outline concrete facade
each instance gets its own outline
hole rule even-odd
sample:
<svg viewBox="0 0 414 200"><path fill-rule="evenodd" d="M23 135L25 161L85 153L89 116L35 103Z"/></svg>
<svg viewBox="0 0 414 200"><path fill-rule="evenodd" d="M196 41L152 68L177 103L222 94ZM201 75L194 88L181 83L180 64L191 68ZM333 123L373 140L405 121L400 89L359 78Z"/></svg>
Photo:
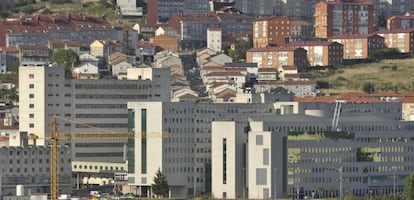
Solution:
<svg viewBox="0 0 414 200"><path fill-rule="evenodd" d="M136 68L137 72L130 74L129 80L104 79L96 80L87 80L65 79L63 67L51 65L52 66L20 66L19 71L19 92L26 95L20 95L19 124L19 131L34 134L42 138L37 141L37 145L42 146L47 144L46 136L49 132L49 118L55 114L71 120L58 120L58 132L76 133L83 132L126 132L128 127L126 103L130 101L142 101L155 100L169 102L170 98L170 75L169 69ZM106 139L88 139L80 141L72 140L72 152L73 160L81 161L126 162L125 146L126 140L115 139L110 142ZM81 124L87 124L95 128L88 127Z"/></svg>

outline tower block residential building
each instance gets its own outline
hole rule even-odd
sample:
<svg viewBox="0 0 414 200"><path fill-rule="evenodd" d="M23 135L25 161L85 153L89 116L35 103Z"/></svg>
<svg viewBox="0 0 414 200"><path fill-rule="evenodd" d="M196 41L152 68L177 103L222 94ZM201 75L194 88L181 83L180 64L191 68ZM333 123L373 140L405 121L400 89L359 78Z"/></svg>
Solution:
<svg viewBox="0 0 414 200"><path fill-rule="evenodd" d="M253 47L279 46L285 45L286 41L289 37L291 32L290 27L291 29L291 21L288 17L282 16L276 17L264 18L253 22Z"/></svg>
<svg viewBox="0 0 414 200"><path fill-rule="evenodd" d="M323 0L316 4L315 9L315 36L321 38L326 38L337 35L345 35L358 34L360 35L372 33L374 32L374 4L372 0Z"/></svg>

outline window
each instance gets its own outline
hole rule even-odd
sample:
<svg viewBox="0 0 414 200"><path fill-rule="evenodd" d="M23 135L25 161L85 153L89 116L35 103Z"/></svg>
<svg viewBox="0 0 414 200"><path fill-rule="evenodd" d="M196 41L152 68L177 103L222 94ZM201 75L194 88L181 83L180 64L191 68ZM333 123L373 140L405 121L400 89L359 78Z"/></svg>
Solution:
<svg viewBox="0 0 414 200"><path fill-rule="evenodd" d="M256 145L263 145L263 135L256 135Z"/></svg>
<svg viewBox="0 0 414 200"><path fill-rule="evenodd" d="M29 88L33 89L34 88L34 84L29 84Z"/></svg>
<svg viewBox="0 0 414 200"><path fill-rule="evenodd" d="M34 74L29 74L29 79L34 79Z"/></svg>
<svg viewBox="0 0 414 200"><path fill-rule="evenodd" d="M29 126L30 128L34 128L34 123L30 123Z"/></svg>
<svg viewBox="0 0 414 200"><path fill-rule="evenodd" d="M29 104L29 108L34 108L34 104Z"/></svg>
<svg viewBox="0 0 414 200"><path fill-rule="evenodd" d="M34 98L34 94L29 94L29 98Z"/></svg>
<svg viewBox="0 0 414 200"><path fill-rule="evenodd" d="M30 113L29 116L29 118L34 118L34 114L32 113Z"/></svg>

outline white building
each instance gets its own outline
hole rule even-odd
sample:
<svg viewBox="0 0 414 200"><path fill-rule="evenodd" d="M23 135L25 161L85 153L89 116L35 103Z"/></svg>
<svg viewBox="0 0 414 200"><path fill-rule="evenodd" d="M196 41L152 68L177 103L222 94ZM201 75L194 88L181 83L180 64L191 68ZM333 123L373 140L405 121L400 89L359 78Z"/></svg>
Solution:
<svg viewBox="0 0 414 200"><path fill-rule="evenodd" d="M144 16L143 15L143 8L138 6L136 0L116 0L117 6L119 6L122 17L131 18L135 18Z"/></svg>
<svg viewBox="0 0 414 200"><path fill-rule="evenodd" d="M171 97L170 80L170 69L139 68L138 72L130 74L129 80L106 79L90 80L64 79L64 68L54 65L49 66L19 66L19 88L20 98L19 121L20 125L19 131L37 135L41 138L36 144L42 146L47 144L46 137L50 131L49 124L50 117L54 114L74 121L58 120L58 131L64 133L95 132L100 133L105 132L126 132L128 127L127 101L150 101L155 100L169 102ZM122 163L126 161L125 146L126 140L116 139L110 142L106 139L92 139L94 140L73 141L72 150L73 160L81 161L117 162ZM88 127L81 124L87 124L95 128Z"/></svg>
<svg viewBox="0 0 414 200"><path fill-rule="evenodd" d="M171 197L176 198L184 198L205 193L210 194L212 191L212 156L212 130L211 121L230 121L239 119L247 122L249 116L257 116L281 113L280 108L277 103L273 104L231 104L233 103L214 104L187 102L128 102L128 107L130 115L130 130L134 129L136 134L146 132L150 138L146 140L138 139L134 143L130 143L128 147L129 151L128 155L134 155L129 158L129 184L138 188L139 195L148 196L155 172L160 169L167 178L171 192ZM283 109L294 110L295 103L291 102L290 107L284 104ZM160 138L160 133L169 133L169 138ZM228 132L230 137L236 133ZM228 176L230 182L231 173ZM228 198L231 198L229 191ZM238 196L243 196L239 192Z"/></svg>
<svg viewBox="0 0 414 200"><path fill-rule="evenodd" d="M220 28L213 28L211 27L207 29L207 48L210 49L214 50L216 52L221 52L222 50L222 29Z"/></svg>

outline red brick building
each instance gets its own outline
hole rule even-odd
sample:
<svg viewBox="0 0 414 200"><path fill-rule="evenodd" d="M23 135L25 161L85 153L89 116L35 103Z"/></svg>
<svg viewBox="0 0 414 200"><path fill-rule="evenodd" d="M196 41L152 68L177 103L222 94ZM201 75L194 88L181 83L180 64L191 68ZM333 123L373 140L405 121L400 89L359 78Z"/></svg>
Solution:
<svg viewBox="0 0 414 200"><path fill-rule="evenodd" d="M300 72L304 69L309 66L307 59L307 54L305 49L296 47L264 47L260 48L253 48L249 49L246 53L246 63L257 63L259 68L277 68L284 65L297 66Z"/></svg>
<svg viewBox="0 0 414 200"><path fill-rule="evenodd" d="M414 16L392 16L387 19L387 29L393 30L396 29L409 29L414 28Z"/></svg>
<svg viewBox="0 0 414 200"><path fill-rule="evenodd" d="M401 29L385 30L381 30L376 33L384 38L385 46L389 48L396 48L402 53L414 53L414 41L413 43L414 37L414 29L413 28L409 29Z"/></svg>
<svg viewBox="0 0 414 200"><path fill-rule="evenodd" d="M342 35L361 34L359 35L374 33L374 4L373 0L322 0L316 4L315 9L315 36L321 38L326 38L337 35Z"/></svg>
<svg viewBox="0 0 414 200"><path fill-rule="evenodd" d="M283 46L285 44L291 33L291 21L288 17L282 16L277 17L273 17L260 19L253 22L253 47L279 46Z"/></svg>
<svg viewBox="0 0 414 200"><path fill-rule="evenodd" d="M366 59L371 53L376 51L377 50L384 48L385 46L384 38L374 33L375 34L361 35L345 35L337 36L329 38L329 41L337 42L343 45L344 46L343 51L343 58L346 59Z"/></svg>

